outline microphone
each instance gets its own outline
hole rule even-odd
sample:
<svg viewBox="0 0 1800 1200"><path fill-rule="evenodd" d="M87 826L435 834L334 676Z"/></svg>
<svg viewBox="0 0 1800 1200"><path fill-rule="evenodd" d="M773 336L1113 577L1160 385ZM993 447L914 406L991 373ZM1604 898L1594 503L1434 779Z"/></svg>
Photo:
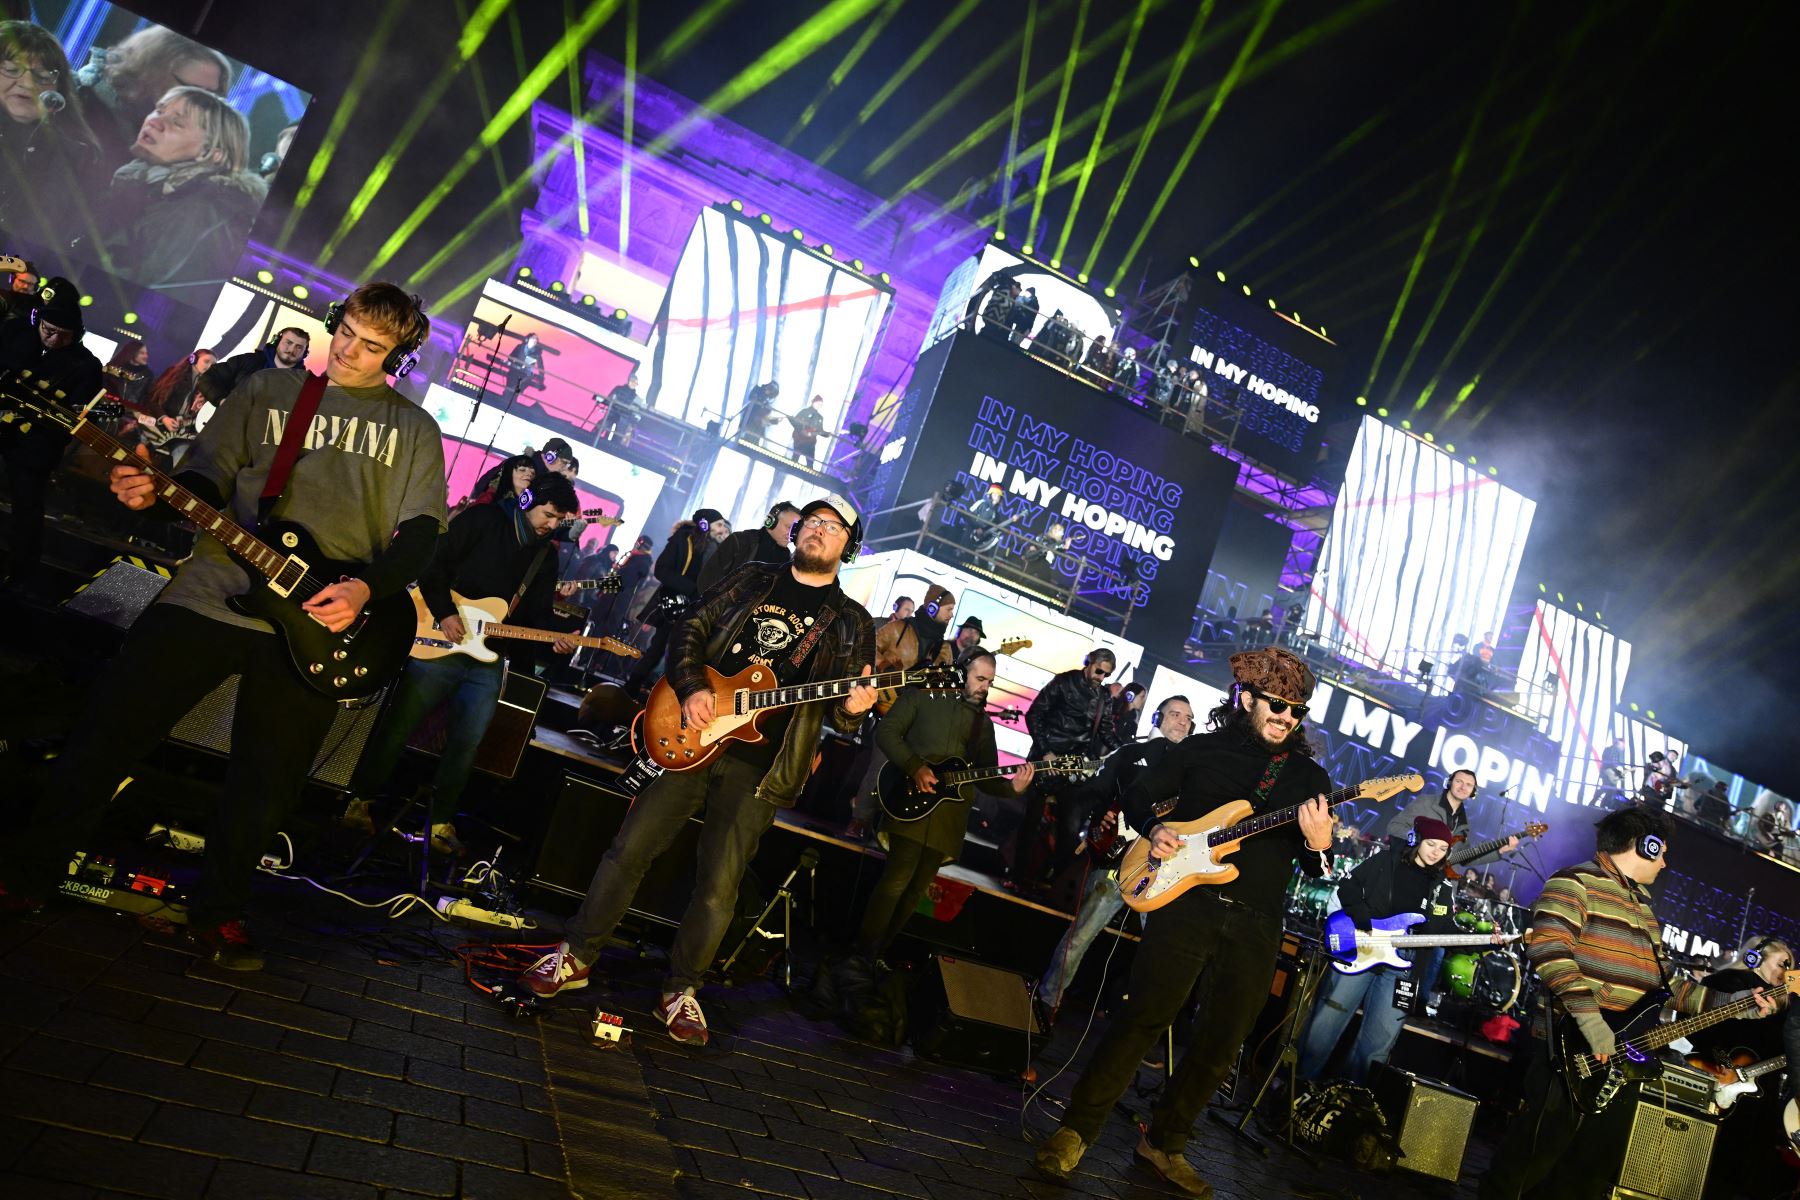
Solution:
<svg viewBox="0 0 1800 1200"><path fill-rule="evenodd" d="M67 100L62 94L54 90L45 90L39 94L39 101L47 116L60 112L66 108Z"/></svg>

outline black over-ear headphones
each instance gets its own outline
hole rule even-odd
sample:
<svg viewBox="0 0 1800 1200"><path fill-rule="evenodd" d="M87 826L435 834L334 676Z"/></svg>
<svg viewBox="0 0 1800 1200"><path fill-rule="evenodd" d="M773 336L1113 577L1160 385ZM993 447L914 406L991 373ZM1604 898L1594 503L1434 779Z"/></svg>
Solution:
<svg viewBox="0 0 1800 1200"><path fill-rule="evenodd" d="M1635 848L1639 856L1647 860L1658 860L1664 854L1665 842L1662 837L1654 833L1646 833L1637 840Z"/></svg>
<svg viewBox="0 0 1800 1200"><path fill-rule="evenodd" d="M1746 967L1754 969L1762 963L1766 948L1779 939L1771 936L1764 936L1758 940L1743 953L1743 960Z"/></svg>
<svg viewBox="0 0 1800 1200"><path fill-rule="evenodd" d="M766 530L773 530L779 522L781 514L791 506L784 501L772 506L767 513L762 528Z"/></svg>
<svg viewBox="0 0 1800 1200"><path fill-rule="evenodd" d="M1085 655L1081 665L1084 670L1098 658L1103 658L1117 665L1117 657L1109 650L1103 647L1092 650Z"/></svg>
<svg viewBox="0 0 1800 1200"><path fill-rule="evenodd" d="M302 337L303 345L303 356L310 351L310 337L305 331L295 327L286 327L276 332L265 345L264 349L273 357L277 351L282 335L291 329Z"/></svg>
<svg viewBox="0 0 1800 1200"><path fill-rule="evenodd" d="M1191 703L1185 695L1170 695L1160 702L1152 714L1151 724L1152 728L1160 728L1166 706L1173 702Z"/></svg>
<svg viewBox="0 0 1800 1200"><path fill-rule="evenodd" d="M1416 847L1418 843L1418 838L1416 828L1409 828L1406 837L1406 843L1408 847Z"/></svg>
<svg viewBox="0 0 1800 1200"><path fill-rule="evenodd" d="M1471 792L1467 800L1471 801L1477 797L1479 793L1478 775L1464 767L1451 772L1446 777L1444 792L1447 797L1452 782L1457 774L1468 774L1471 780Z"/></svg>
<svg viewBox="0 0 1800 1200"><path fill-rule="evenodd" d="M401 338L383 360L383 371L396 378L403 378L417 365L420 350L429 335L430 325L419 297L415 294L410 296L412 310L413 326L407 335ZM327 333L334 335L348 304L347 298L329 304L324 322Z"/></svg>

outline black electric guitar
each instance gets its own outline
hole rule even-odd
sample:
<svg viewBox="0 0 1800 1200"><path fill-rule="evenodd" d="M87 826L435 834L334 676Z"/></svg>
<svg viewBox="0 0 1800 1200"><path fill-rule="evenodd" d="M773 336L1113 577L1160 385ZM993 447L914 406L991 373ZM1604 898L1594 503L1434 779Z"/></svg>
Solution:
<svg viewBox="0 0 1800 1200"><path fill-rule="evenodd" d="M1665 992L1651 992L1625 1011L1600 1013L1615 1034L1617 1050L1603 1064L1591 1053L1586 1039L1572 1019L1558 1011L1554 1035L1555 1046L1573 1103L1580 1112L1591 1114L1603 1110L1627 1083L1656 1077L1661 1071L1654 1052L1670 1043L1727 1020L1754 1016L1758 1010L1754 996L1748 995L1695 1016L1667 1023L1658 1023L1661 1010L1668 997ZM1762 996L1770 1002L1778 1001L1800 978L1800 970L1788 970L1781 984L1763 988Z"/></svg>
<svg viewBox="0 0 1800 1200"><path fill-rule="evenodd" d="M932 791L921 791L914 780L899 764L889 761L878 772L876 790L882 808L890 818L900 821L922 820L945 801L969 801L968 789L981 782L1015 775L1028 764L1020 763L984 768L973 768L962 758L950 757L926 763L936 777L938 786ZM1040 774L1079 777L1091 776L1103 765L1101 761L1066 755L1053 755L1032 764Z"/></svg>
<svg viewBox="0 0 1800 1200"><path fill-rule="evenodd" d="M7 407L0 420L22 427L41 419L61 426L105 460L137 467L152 479L156 496L221 544L249 573L253 586L246 594L228 599L231 609L270 623L281 638L304 685L337 702L358 699L374 693L400 673L407 662L415 630L414 606L406 593L371 600L344 631L332 634L300 605L327 586L359 573L366 564L333 561L320 554L314 537L299 524L274 519L259 531L280 550L243 528L150 464L90 419L92 406L77 413L66 406L68 398L26 370L0 381L0 401Z"/></svg>

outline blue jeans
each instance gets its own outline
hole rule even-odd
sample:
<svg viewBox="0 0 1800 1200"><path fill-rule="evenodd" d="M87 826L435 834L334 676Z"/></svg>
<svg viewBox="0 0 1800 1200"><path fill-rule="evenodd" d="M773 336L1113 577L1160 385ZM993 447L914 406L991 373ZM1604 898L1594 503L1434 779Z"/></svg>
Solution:
<svg viewBox="0 0 1800 1200"><path fill-rule="evenodd" d="M1359 1034L1346 1062L1343 1078L1358 1085L1366 1079L1371 1062L1385 1062L1399 1034L1406 1015L1392 1004L1396 972L1385 966L1350 976L1329 967L1302 1044L1298 1068L1300 1078L1315 1079L1324 1071L1350 1018L1360 1005L1364 1014Z"/></svg>
<svg viewBox="0 0 1800 1200"><path fill-rule="evenodd" d="M413 731L439 704L447 704L444 747L434 776L430 823L437 824L451 822L470 773L476 751L497 708L505 671L499 662L482 662L461 654L430 660L409 660L379 726L368 742L356 773L355 791L363 796L385 787Z"/></svg>
<svg viewBox="0 0 1800 1200"><path fill-rule="evenodd" d="M1087 950L1104 927L1114 919L1125 906L1118 885L1116 872L1108 870L1090 873L1077 916L1061 939L1038 986L1037 997L1052 1010L1058 1008L1068 984L1072 981Z"/></svg>
<svg viewBox="0 0 1800 1200"><path fill-rule="evenodd" d="M1412 972L1418 997L1417 1003L1419 1007L1416 1011L1421 1011L1433 993L1439 990L1439 978L1447 948L1439 946L1416 949L1409 952L1414 964Z"/></svg>

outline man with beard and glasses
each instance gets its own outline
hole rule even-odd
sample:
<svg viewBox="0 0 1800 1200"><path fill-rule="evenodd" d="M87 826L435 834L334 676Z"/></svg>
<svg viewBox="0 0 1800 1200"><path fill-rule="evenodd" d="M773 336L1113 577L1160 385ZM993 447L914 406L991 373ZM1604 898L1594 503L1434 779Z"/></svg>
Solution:
<svg viewBox="0 0 1800 1200"><path fill-rule="evenodd" d="M843 700L823 699L771 710L761 723L762 741L735 740L705 767L663 773L639 794L601 862L577 914L565 925L564 942L525 971L522 984L542 998L586 986L601 949L631 902L649 865L671 846L690 818L704 809L694 893L678 927L657 1013L676 1041L703 1045L710 1039L706 1019L695 997L731 920L743 873L779 807L792 807L810 773L825 720L848 735L875 701L874 689L858 685ZM802 507L791 566L748 565L707 595L676 624L668 654L668 681L682 701L683 717L691 729L704 730L715 718L715 702L703 666L731 677L756 662L773 670L781 686L869 675L873 660L873 625L868 615L838 584L839 567L854 557L863 529L853 505L833 493Z"/></svg>
<svg viewBox="0 0 1800 1200"><path fill-rule="evenodd" d="M1195 1027L1206 1032L1189 1045L1171 1081L1163 1090L1136 1151L1159 1176L1189 1196L1209 1197L1213 1192L1182 1155L1195 1121L1217 1090L1266 999L1280 943L1285 890L1296 865L1308 876L1321 877L1328 868L1332 844L1326 773L1313 759L1300 725L1314 687L1314 676L1298 658L1281 649L1265 648L1232 655L1233 691L1209 717L1209 732L1189 737L1133 783L1123 796L1123 816L1135 829L1147 830L1155 855L1167 858L1180 848L1178 836L1154 816L1157 802L1176 797L1166 821L1192 821L1233 800L1248 801L1259 814L1298 804L1298 819L1245 840L1231 860L1242 874L1225 886L1195 886L1157 910L1147 923L1133 963L1126 1004L1117 1012L1073 1092L1061 1126L1037 1149L1037 1170L1056 1180L1068 1180L1130 1082L1145 1054L1174 1020L1191 991L1195 997Z"/></svg>

